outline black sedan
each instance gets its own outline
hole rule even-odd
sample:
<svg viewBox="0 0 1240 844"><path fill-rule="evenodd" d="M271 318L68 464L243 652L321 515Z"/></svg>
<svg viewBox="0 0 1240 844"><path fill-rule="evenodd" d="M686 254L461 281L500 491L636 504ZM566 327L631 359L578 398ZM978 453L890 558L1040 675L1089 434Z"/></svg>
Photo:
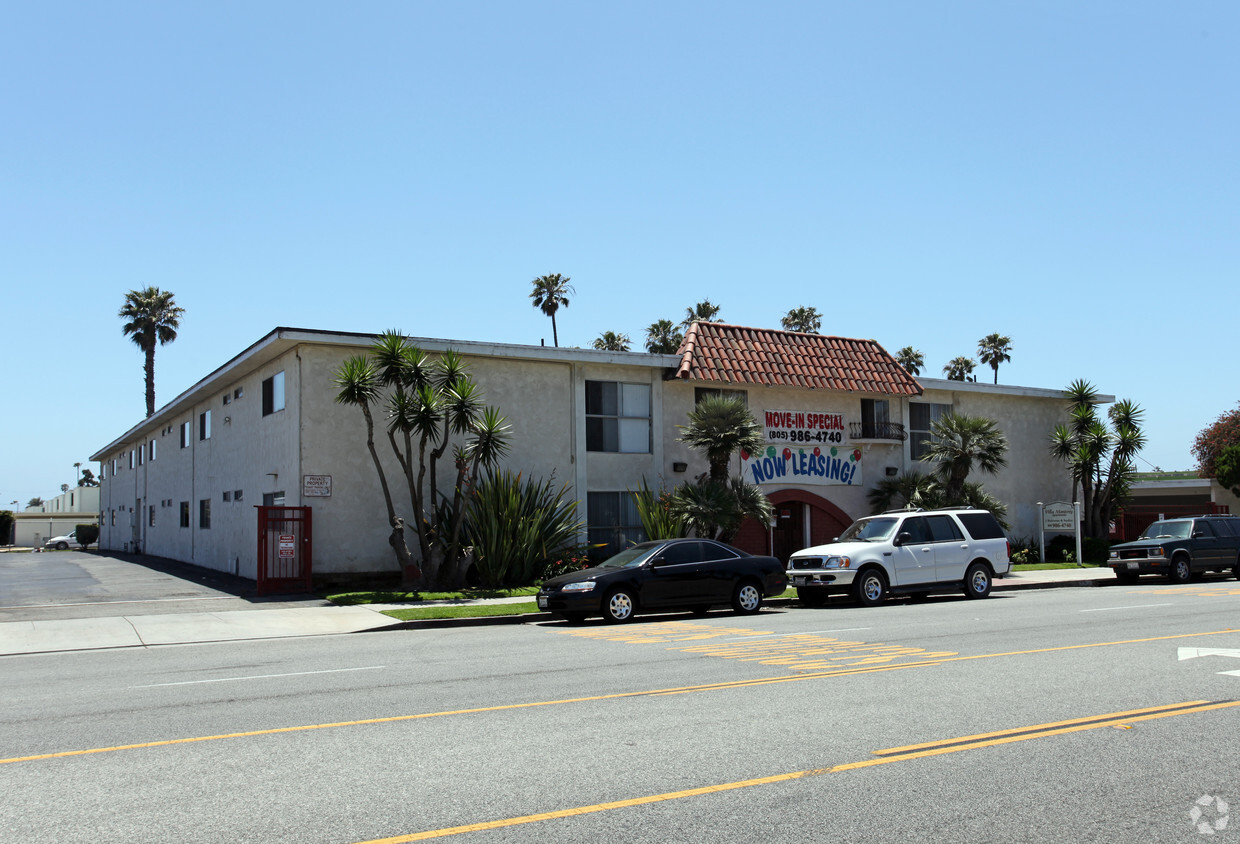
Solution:
<svg viewBox="0 0 1240 844"><path fill-rule="evenodd" d="M589 615L601 615L609 622L628 622L636 612L660 609L690 609L703 612L714 605L730 604L737 613L752 614L761 608L764 598L782 593L787 585L784 566L774 557L752 555L719 542L702 539L675 539L647 542L630 547L596 566L579 572L559 576L544 582L537 596L538 607L577 622Z"/></svg>

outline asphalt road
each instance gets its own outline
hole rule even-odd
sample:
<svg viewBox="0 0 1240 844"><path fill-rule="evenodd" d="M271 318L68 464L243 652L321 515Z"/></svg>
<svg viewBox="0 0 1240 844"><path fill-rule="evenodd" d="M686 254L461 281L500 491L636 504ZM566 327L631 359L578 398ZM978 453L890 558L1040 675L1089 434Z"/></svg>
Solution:
<svg viewBox="0 0 1240 844"><path fill-rule="evenodd" d="M1240 582L1213 580L1182 587L1161 584L1003 593L976 603L952 597L863 608L843 602L821 609L766 610L756 616L648 616L628 625L538 623L0 658L0 840L7 842L394 842L452 835L459 842L973 841L1154 842L1208 840L1240 840L1240 817L1228 827L1230 803L1240 812L1240 768L1232 739L1240 717L1239 634Z"/></svg>

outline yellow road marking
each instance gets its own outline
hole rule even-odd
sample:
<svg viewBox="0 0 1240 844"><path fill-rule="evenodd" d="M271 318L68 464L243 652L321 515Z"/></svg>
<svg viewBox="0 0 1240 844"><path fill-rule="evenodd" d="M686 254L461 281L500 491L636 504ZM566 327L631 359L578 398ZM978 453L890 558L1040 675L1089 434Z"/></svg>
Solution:
<svg viewBox="0 0 1240 844"><path fill-rule="evenodd" d="M702 685L523 703L346 721L265 729L207 736L189 737L106 747L75 750L0 759L0 765L89 755L119 751L171 746L201 742L408 721L458 715L467 715L577 703L722 690L878 672L913 667L933 667L947 663L1008 656L1014 656L1223 634L1237 632L1230 628L1224 630L1048 648L980 655L943 657L927 661L899 663L881 666L863 665L855 667L823 666L832 670L776 677L722 682Z"/></svg>
<svg viewBox="0 0 1240 844"><path fill-rule="evenodd" d="M1176 705L1147 708L1027 727L875 752L887 756L823 768L811 769L635 798L446 828L366 841L357 844L403 844L473 832L478 832L700 796L882 765L1085 730L1240 706L1240 701L1193 701Z"/></svg>
<svg viewBox="0 0 1240 844"><path fill-rule="evenodd" d="M0 759L0 764L46 760L120 751L169 746L219 740L398 722L449 716L466 715L577 703L722 690L831 677L870 673L910 667L933 666L934 662L880 667L845 668L834 671L813 674L729 681L693 686L619 693L584 697L415 714L286 727L195 737L182 738Z"/></svg>

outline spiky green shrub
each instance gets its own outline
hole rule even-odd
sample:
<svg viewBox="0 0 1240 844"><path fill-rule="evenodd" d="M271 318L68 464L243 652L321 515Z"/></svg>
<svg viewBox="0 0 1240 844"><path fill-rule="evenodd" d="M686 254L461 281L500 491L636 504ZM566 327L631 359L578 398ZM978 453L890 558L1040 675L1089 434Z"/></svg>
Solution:
<svg viewBox="0 0 1240 844"><path fill-rule="evenodd" d="M473 547L475 569L482 585L492 587L530 584L541 575L549 561L563 550L577 545L583 525L577 514L577 501L569 496L567 485L555 488L551 480L535 481L507 471L489 473L472 487L463 531L464 544Z"/></svg>
<svg viewBox="0 0 1240 844"><path fill-rule="evenodd" d="M684 515L672 511L673 492L661 489L657 492L651 489L643 476L640 487L636 490L628 490L634 500L647 540L670 539L684 537L688 529L688 524Z"/></svg>

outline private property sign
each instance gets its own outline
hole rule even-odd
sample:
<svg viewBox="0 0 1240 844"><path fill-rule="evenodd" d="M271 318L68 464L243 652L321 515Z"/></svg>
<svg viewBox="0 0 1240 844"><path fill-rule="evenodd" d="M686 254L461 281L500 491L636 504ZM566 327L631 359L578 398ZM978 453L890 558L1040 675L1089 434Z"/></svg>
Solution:
<svg viewBox="0 0 1240 844"><path fill-rule="evenodd" d="M291 558L295 556L296 539L295 535L281 534L278 540L278 558Z"/></svg>

